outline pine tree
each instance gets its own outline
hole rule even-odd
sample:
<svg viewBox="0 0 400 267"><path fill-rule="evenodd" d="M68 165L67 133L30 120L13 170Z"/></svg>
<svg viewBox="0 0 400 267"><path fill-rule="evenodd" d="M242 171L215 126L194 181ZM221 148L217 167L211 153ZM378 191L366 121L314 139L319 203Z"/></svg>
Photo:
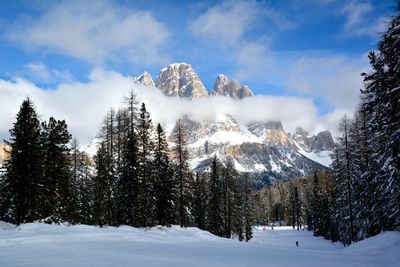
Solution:
<svg viewBox="0 0 400 267"><path fill-rule="evenodd" d="M400 83L399 72L400 53L398 48L400 36L400 15L397 14L388 25L388 29L383 35L378 47L378 51L369 53L370 63L374 71L368 74L364 74L365 89L362 91L364 103L363 110L368 116L367 123L370 134L368 138L368 145L373 153L371 154L370 165L368 169L368 176L372 177L372 184L377 185L375 192L373 197L377 200L373 209L381 211L378 222L373 221L374 225L380 226L381 229L392 230L400 226L400 182L398 178L400 175L400 134L398 129L400 128Z"/></svg>
<svg viewBox="0 0 400 267"><path fill-rule="evenodd" d="M68 146L71 136L67 128L65 121L60 121L51 117L48 122L42 122L42 139L44 155L44 173L43 186L46 191L41 202L43 211L42 212L43 218L52 217L48 220L57 222L62 221L68 221L73 223L77 220L76 209L76 196L75 194L76 190L70 170L70 161L69 154L70 150Z"/></svg>
<svg viewBox="0 0 400 267"><path fill-rule="evenodd" d="M138 222L140 226L145 227L152 226L155 220L155 207L154 202L155 198L153 189L155 182L154 184L152 173L152 166L154 147L152 139L152 124L149 112L147 111L144 103L142 103L139 114L137 129L138 127L138 160L139 164L138 173L138 184L139 188L137 218L138 216Z"/></svg>
<svg viewBox="0 0 400 267"><path fill-rule="evenodd" d="M237 237L239 241L241 241L245 238L244 235L244 199L245 201L244 194L242 189L243 187L242 182L239 178L236 185L239 189L237 193L234 198L234 208L235 206L234 212L232 218L232 229L233 235Z"/></svg>
<svg viewBox="0 0 400 267"><path fill-rule="evenodd" d="M183 123L180 119L176 125L173 135L175 144L173 151L173 157L175 165L175 175L177 179L178 187L177 214L177 221L181 227L185 227L189 226L192 220L192 216L190 215L191 205L192 191L190 187L190 182L192 179L191 174L188 167L188 154L186 144L186 134Z"/></svg>
<svg viewBox="0 0 400 267"><path fill-rule="evenodd" d="M205 174L199 175L201 174L197 173L196 178L193 182L194 182L193 189L193 211L194 223L195 227L200 228L198 229L206 230L207 228L207 184Z"/></svg>
<svg viewBox="0 0 400 267"><path fill-rule="evenodd" d="M233 226L232 226L235 215L238 211L238 207L235 206L235 199L239 193L238 191L237 184L235 178L235 173L234 168L230 160L223 169L222 175L223 181L223 196L224 216L224 220L225 224L224 231L225 231L224 236L228 238L231 238L233 231Z"/></svg>
<svg viewBox="0 0 400 267"><path fill-rule="evenodd" d="M315 172L313 180L313 188L311 208L312 219L314 235L317 236L323 236L324 234L323 205L323 198L322 191L318 175Z"/></svg>
<svg viewBox="0 0 400 267"><path fill-rule="evenodd" d="M243 208L244 224L244 228L245 240L246 242L250 240L253 237L252 232L252 228L254 220L254 202L251 187L250 177L246 174L244 175L243 194Z"/></svg>
<svg viewBox="0 0 400 267"><path fill-rule="evenodd" d="M296 185L294 188L294 197L293 195L294 207L293 213L294 215L295 223L293 223L293 228L296 224L297 226L297 230L299 230L301 226L301 219L302 209L302 205L299 193L299 189Z"/></svg>
<svg viewBox="0 0 400 267"><path fill-rule="evenodd" d="M76 192L76 203L72 203L78 217L75 221L84 224L91 224L91 210L92 206L91 189L92 187L91 182L91 178L90 169L91 165L89 157L83 152L79 151L79 144L78 139L74 138L71 143L71 170L73 182Z"/></svg>
<svg viewBox="0 0 400 267"><path fill-rule="evenodd" d="M118 224L125 224L137 227L140 226L137 215L138 209L138 197L139 193L138 176L139 165L138 158L138 138L136 130L137 118L137 103L135 94L131 91L129 95L125 100L126 108L125 112L121 112L120 116L123 117L119 120L124 123L120 128L125 130L119 137L123 136L121 147L121 162L119 178L117 182L117 191L116 200L118 212Z"/></svg>
<svg viewBox="0 0 400 267"><path fill-rule="evenodd" d="M96 175L93 178L93 221L95 225L103 226L109 224L107 216L107 201L109 201L107 191L110 190L109 185L109 174L107 166L107 153L106 148L104 143L101 143L96 155L95 160Z"/></svg>
<svg viewBox="0 0 400 267"><path fill-rule="evenodd" d="M153 176L155 180L154 187L154 191L156 203L156 217L158 225L169 225L174 223L175 215L174 217L176 199L177 187L172 167L169 161L169 155L168 146L163 128L158 123L157 128L157 134L155 150L154 163L154 167Z"/></svg>
<svg viewBox="0 0 400 267"><path fill-rule="evenodd" d="M10 141L6 142L11 148L9 155L9 160L5 163L6 171L2 190L7 191L8 207L5 214L1 216L8 221L19 224L36 220L41 218L41 210L40 205L42 200L43 190L43 169L42 165L43 153L40 136L40 124L32 101L29 99L24 100L16 117L16 121L13 127L10 131Z"/></svg>
<svg viewBox="0 0 400 267"><path fill-rule="evenodd" d="M210 232L218 236L223 236L224 232L224 226L223 209L222 189L220 173L220 164L215 156L214 156L211 163L211 170L209 182L208 195L209 193L208 200L208 210L207 215L208 227L207 227Z"/></svg>

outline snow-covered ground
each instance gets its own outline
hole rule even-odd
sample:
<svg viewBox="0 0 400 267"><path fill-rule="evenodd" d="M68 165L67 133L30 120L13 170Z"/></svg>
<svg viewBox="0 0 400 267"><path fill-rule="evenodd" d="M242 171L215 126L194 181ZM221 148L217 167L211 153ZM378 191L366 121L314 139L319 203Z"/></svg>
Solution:
<svg viewBox="0 0 400 267"><path fill-rule="evenodd" d="M19 227L0 222L0 266L117 266L204 266L208 267L217 266L241 267L252 266L275 267L286 266L308 267L319 266L323 267L372 266L380 267L393 266L400 266L400 232L388 232L360 242L347 248L313 236L310 232L293 230L289 227L275 227L272 232L268 227L264 232L262 226L254 230L254 238L249 243L219 238L207 232L192 228L182 229L178 227L166 228L157 227L150 229L137 229L125 226L117 228L113 227L100 228L82 225L72 226L61 226L40 224L36 223L23 225ZM295 241L299 241L300 247L295 246Z"/></svg>

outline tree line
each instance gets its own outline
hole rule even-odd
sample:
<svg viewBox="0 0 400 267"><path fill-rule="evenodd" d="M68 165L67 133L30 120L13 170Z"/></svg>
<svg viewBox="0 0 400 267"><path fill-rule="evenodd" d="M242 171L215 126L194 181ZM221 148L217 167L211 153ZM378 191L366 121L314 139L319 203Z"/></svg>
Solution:
<svg viewBox="0 0 400 267"><path fill-rule="evenodd" d="M284 184L276 185L257 194L258 211L257 216L259 221L269 217L264 213L271 213L274 220L283 220L291 225L303 223L318 236L323 236L334 241L340 241L345 245L376 235L383 231L400 230L400 48L400 15L391 18L387 31L383 34L377 50L369 53L369 57L372 70L368 73L363 73L364 81L364 87L361 91L360 104L352 118L345 117L340 121L338 130L339 134L334 152L330 175L316 175L307 179L300 179ZM297 217L298 209L303 210ZM302 197L297 198L298 190Z"/></svg>
<svg viewBox="0 0 400 267"><path fill-rule="evenodd" d="M182 227L194 226L211 232L219 236L247 241L252 238L253 210L253 194L249 177L238 174L229 162L225 163L218 160L217 155L212 159L207 172L193 174L189 167L189 157L186 142L186 131L184 123L178 120L168 141L163 127L159 124L154 128L150 114L143 103L139 106L134 93L130 93L124 100L124 106L117 111L110 109L103 121L97 139L98 148L93 162L91 158L79 149L79 143L69 132L65 121L51 118L46 122L40 122L33 103L29 98L23 101L10 134L11 138L7 141L9 157L4 166L4 172L0 177L0 220L18 224L36 221L55 223L63 222L113 226L128 225L135 227L151 227L157 225L167 225L178 224Z"/></svg>

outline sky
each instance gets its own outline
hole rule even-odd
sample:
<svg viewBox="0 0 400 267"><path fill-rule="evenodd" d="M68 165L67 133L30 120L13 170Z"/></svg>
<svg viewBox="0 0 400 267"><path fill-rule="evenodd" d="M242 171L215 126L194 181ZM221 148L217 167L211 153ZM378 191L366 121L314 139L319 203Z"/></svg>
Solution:
<svg viewBox="0 0 400 267"><path fill-rule="evenodd" d="M21 101L28 96L32 98L42 119L52 116L61 119L66 119L72 133L84 143L89 141L96 135L101 121L109 108L120 106L122 98L133 87L132 78L147 70L155 80L161 68L176 62L190 63L210 92L218 74L222 73L249 86L257 96L252 100L247 100L239 104L228 99L204 100L189 104L184 100L172 100L162 96L156 91L149 92L138 87L139 96L153 108L154 119L166 123L186 112L198 114L200 118L214 116L219 112L236 113L244 123L256 118L261 119L280 119L288 131L293 131L296 126L301 126L312 132L326 129L334 131L338 121L344 114L352 114L358 101L362 80L360 73L369 71L368 52L376 48L379 39L395 9L395 0L360 1L309 0L255 1L117 1L110 0L88 1L0 1L0 137L7 138L7 133L12 124Z"/></svg>

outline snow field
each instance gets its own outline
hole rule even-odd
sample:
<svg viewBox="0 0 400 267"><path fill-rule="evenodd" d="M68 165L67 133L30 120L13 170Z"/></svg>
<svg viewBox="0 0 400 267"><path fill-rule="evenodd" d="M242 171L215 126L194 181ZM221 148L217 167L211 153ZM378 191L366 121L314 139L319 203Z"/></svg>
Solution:
<svg viewBox="0 0 400 267"><path fill-rule="evenodd" d="M267 227L258 227L254 229L254 239L247 243L220 238L196 228L189 228L183 229L177 226L169 228L163 227L156 227L149 229L138 229L127 226L98 228L93 226L80 225L70 226L49 225L36 223L25 224L17 227L0 221L0 266L118 266L201 266L208 267L219 266L242 267L251 266L278 267L282 266L313 267L319 266L323 267L368 266L382 267L389 266L400 266L400 232L387 232L360 242L345 248L339 243L332 243L321 238L313 237L311 232L303 230L297 231L287 227L274 227L274 231ZM299 241L300 246L296 248L295 241Z"/></svg>

